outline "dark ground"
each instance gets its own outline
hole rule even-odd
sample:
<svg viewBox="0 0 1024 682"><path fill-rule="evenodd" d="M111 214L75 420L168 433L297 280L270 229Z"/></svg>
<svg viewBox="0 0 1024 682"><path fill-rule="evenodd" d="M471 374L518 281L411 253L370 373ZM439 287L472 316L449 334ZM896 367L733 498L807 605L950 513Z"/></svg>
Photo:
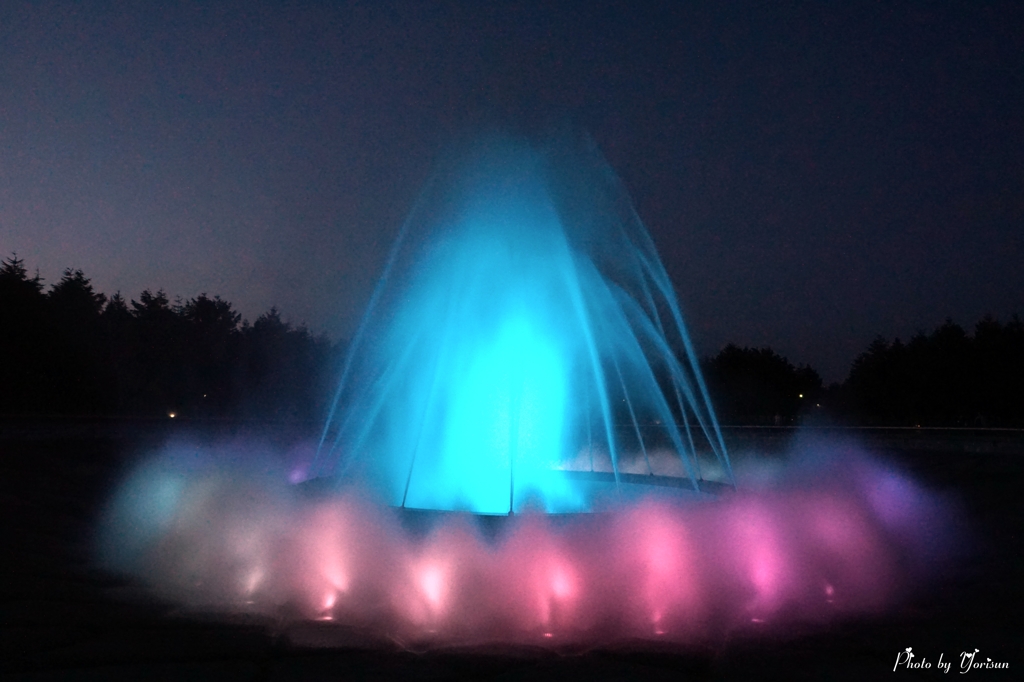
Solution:
<svg viewBox="0 0 1024 682"><path fill-rule="evenodd" d="M971 670L977 678L1019 679L1024 638L1024 577L1020 569L1024 555L1024 450L1004 446L972 454L970 446L928 450L883 448L883 454L910 470L919 481L960 500L975 542L972 551L936 585L926 586L884 616L838 622L802 632L742 633L714 646L684 650L661 650L639 645L566 653L537 650L448 650L414 653L383 644L326 648L310 645L322 634L340 642L339 632L319 633L314 626L186 613L152 598L129 580L97 571L88 566L89 537L95 515L128 461L167 433L140 428L69 428L61 424L14 428L8 422L0 428L0 496L4 553L0 589L0 676L6 680L208 679L225 680L453 679L666 680L799 679L868 680L890 675L928 677L943 674L934 666L941 653L957 675L960 652L980 649L980 655L1011 664L1009 670ZM893 670L896 654L909 646L933 665L930 670Z"/></svg>

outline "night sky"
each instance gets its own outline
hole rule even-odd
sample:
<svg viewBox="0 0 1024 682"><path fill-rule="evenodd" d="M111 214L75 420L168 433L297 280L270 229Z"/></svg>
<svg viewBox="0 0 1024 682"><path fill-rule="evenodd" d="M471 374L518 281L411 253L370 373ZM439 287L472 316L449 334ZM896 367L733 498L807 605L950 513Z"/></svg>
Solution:
<svg viewBox="0 0 1024 682"><path fill-rule="evenodd" d="M82 3L4 5L0 10L0 256L16 252L51 285L66 267L82 268L100 291L136 298L144 287L188 298L205 291L228 299L250 320L275 304L287 319L340 339L351 334L403 217L450 139L486 121L527 128L567 120L590 133L626 184L666 263L701 355L715 354L726 342L770 347L832 380L844 379L851 361L877 335L905 337L951 318L969 327L987 312L1004 320L1024 307L1024 3L953 3L551 3L301 3L267 6L254 3L148 3L148 8L95 10Z"/></svg>

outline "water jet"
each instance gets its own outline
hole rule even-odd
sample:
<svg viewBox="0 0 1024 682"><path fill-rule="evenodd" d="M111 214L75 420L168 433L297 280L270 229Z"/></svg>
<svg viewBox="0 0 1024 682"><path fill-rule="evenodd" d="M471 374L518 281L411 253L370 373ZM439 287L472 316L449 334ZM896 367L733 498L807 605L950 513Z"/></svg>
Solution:
<svg viewBox="0 0 1024 682"><path fill-rule="evenodd" d="M537 144L494 135L465 146L440 165L398 235L350 350L314 456L306 470L270 475L240 464L253 446L178 444L135 472L112 503L103 537L110 562L142 575L166 595L190 604L277 615L285 612L418 647L452 643L517 642L555 646L639 637L686 642L797 619L814 620L881 609L934 562L934 538L941 537L942 509L910 480L848 447L817 443L811 468L782 466L770 486L739 486L670 281L621 183L589 139L559 138Z"/></svg>
<svg viewBox="0 0 1024 682"><path fill-rule="evenodd" d="M498 514L534 509L550 512L586 511L638 480L623 481L630 464L641 463L642 473L653 477L652 452L669 450L678 458L675 470L695 493L733 483L728 455L671 282L622 185L589 139L568 136L540 144L493 135L463 148L436 171L401 230L354 342L325 428L312 475L361 479L391 506ZM721 478L705 486L696 447L706 447ZM596 459L610 463L611 487L602 475L590 476Z"/></svg>

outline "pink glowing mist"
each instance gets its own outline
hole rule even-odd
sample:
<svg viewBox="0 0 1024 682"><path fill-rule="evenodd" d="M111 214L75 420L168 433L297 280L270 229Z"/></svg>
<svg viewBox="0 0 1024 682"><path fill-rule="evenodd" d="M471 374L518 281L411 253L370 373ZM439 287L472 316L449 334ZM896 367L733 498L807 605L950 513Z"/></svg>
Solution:
<svg viewBox="0 0 1024 682"><path fill-rule="evenodd" d="M590 643L645 638L685 642L713 638L746 625L825 621L845 614L878 612L894 603L939 561L945 534L943 505L906 477L847 447L837 455L816 458L816 464L786 467L772 481L699 502L651 497L593 514L563 515L526 514L482 524L470 514L444 513L426 516L417 533L407 529L410 512L374 505L353 489L315 497L286 482L289 474L254 476L226 464L182 465L181 458L167 454L139 468L112 504L102 533L106 562L144 577L157 592L190 605L331 621L402 642L451 643L483 642Z"/></svg>

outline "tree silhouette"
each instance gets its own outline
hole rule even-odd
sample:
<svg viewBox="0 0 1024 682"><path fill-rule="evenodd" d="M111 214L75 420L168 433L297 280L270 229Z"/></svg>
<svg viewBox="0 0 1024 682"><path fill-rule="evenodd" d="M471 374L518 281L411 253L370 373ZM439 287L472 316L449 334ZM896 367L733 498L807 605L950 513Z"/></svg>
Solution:
<svg viewBox="0 0 1024 682"><path fill-rule="evenodd" d="M47 362L50 338L42 280L37 273L34 277L29 277L23 261L14 254L0 263L0 359L0 412L37 412L46 410L47 394Z"/></svg>
<svg viewBox="0 0 1024 682"><path fill-rule="evenodd" d="M113 390L114 380L111 370L110 359L105 353L106 341L101 318L106 296L95 292L90 281L81 270L66 269L60 281L52 286L46 297L51 324L50 355L46 382L50 396L50 410L62 413L99 414L108 413L114 398Z"/></svg>
<svg viewBox="0 0 1024 682"><path fill-rule="evenodd" d="M1024 324L1016 315L1006 324L1002 324L989 315L976 324L974 336L976 363L974 369L978 382L976 401L977 410L982 424L1024 426Z"/></svg>
<svg viewBox="0 0 1024 682"><path fill-rule="evenodd" d="M716 357L704 361L703 368L721 421L726 423L788 425L796 423L802 411L816 404L822 389L821 379L815 370L805 366L798 368L769 348L742 348L729 343Z"/></svg>
<svg viewBox="0 0 1024 682"><path fill-rule="evenodd" d="M239 352L241 341L239 330L241 315L233 310L230 303L217 296L210 298L205 293L185 303L180 312L185 325L185 351L189 359L189 368L185 393L178 401L181 409L190 414L206 416L222 416L229 412L233 401L234 394L232 365Z"/></svg>
<svg viewBox="0 0 1024 682"><path fill-rule="evenodd" d="M52 287L48 295L51 304L59 316L72 321L92 320L98 317L104 307L107 298L104 294L95 292L90 281L80 269L76 270L66 269L60 281Z"/></svg>
<svg viewBox="0 0 1024 682"><path fill-rule="evenodd" d="M96 291L82 270L68 268L47 293L39 276L29 276L23 260L14 255L0 262L0 358L0 414L108 414L150 416L231 417L287 419L318 419L328 392L329 367L336 350L326 339L313 337L305 327L293 327L273 308L250 326L227 300L205 294L173 305L165 292L146 290L129 302L118 292L109 297Z"/></svg>
<svg viewBox="0 0 1024 682"><path fill-rule="evenodd" d="M242 327L243 351L241 386L243 390L245 408L248 412L281 419L291 418L308 419L318 415L324 404L326 370L330 354L330 344L324 339L314 339L305 327L295 328L281 319L276 307L257 318L253 325Z"/></svg>
<svg viewBox="0 0 1024 682"><path fill-rule="evenodd" d="M973 338L961 327L948 320L930 334L918 333L905 345L897 338L891 344L882 337L876 338L865 352L855 359L849 376L842 388L849 409L861 423L879 425L932 426L1007 426L1024 425L1024 327L1016 316L1004 326L989 315L977 324Z"/></svg>
<svg viewBox="0 0 1024 682"><path fill-rule="evenodd" d="M171 307L169 299L161 289L154 293L149 290L143 290L138 301L131 299L130 306L132 317L129 342L130 355L124 359L128 370L128 392L131 398L129 409L134 412L151 415L178 413L181 408L181 397L185 395L186 371L183 325L177 311Z"/></svg>

